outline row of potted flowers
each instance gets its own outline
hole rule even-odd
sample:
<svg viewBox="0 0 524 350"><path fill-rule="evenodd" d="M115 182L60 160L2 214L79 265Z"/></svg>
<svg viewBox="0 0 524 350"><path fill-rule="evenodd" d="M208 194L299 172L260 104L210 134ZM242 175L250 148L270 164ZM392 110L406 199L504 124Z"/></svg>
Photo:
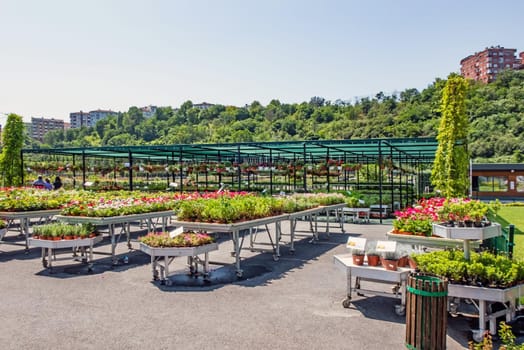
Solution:
<svg viewBox="0 0 524 350"><path fill-rule="evenodd" d="M215 199L184 201L179 203L177 210L177 218L182 221L225 223L230 223L251 220L288 213L292 213L316 207L344 203L344 197L340 194L295 194L295 195L284 197L265 197L254 195L250 195L231 197L223 197Z"/></svg>
<svg viewBox="0 0 524 350"><path fill-rule="evenodd" d="M214 241L213 237L203 232L187 231L173 237L172 238L168 232L151 232L146 235L139 238L140 242L148 246L156 248L187 247L195 247L207 244L213 243Z"/></svg>
<svg viewBox="0 0 524 350"><path fill-rule="evenodd" d="M91 238L97 236L98 234L94 225L90 224L78 224L74 225L63 223L58 222L49 224L33 226L32 239L53 240L67 240Z"/></svg>
<svg viewBox="0 0 524 350"><path fill-rule="evenodd" d="M415 206L407 208L401 211L395 211L396 218L393 222L393 233L421 235L426 236L431 236L432 232L432 224L440 222L447 226L471 227L472 226L480 227L492 225L485 217L491 210L495 215L500 208L501 203L497 200L489 203L485 203L478 200L455 198L448 199L442 198L432 198L430 199L422 199Z"/></svg>

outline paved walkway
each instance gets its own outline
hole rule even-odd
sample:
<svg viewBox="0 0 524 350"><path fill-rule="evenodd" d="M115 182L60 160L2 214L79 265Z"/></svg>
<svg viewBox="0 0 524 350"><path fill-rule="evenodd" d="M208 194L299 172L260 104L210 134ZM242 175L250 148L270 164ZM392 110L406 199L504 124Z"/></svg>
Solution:
<svg viewBox="0 0 524 350"><path fill-rule="evenodd" d="M149 257L139 251L128 251L124 243L118 244L117 251L121 256L128 255L130 263L111 268L109 255L110 245L107 237L96 249L95 262L93 273L88 274L84 265L71 261L71 253L66 251L56 257L66 259L55 262L55 273L51 274L42 267L39 249L32 249L27 255L21 246L0 244L0 315L3 322L0 337L1 349L226 349L404 349L405 318L395 314L394 306L399 301L383 297L355 297L351 307L347 309L342 307L346 286L345 275L333 265L333 255L346 252L345 243L349 235L365 237L369 239L382 239L391 226L374 223L360 225L345 224L346 234L337 230L328 237L321 234L320 241L311 245L306 222L299 222L298 229L306 236L298 238L295 255L291 255L285 246L279 261L273 261L272 254L243 250L241 255L247 278L231 283L220 283L218 277L210 285L198 282L189 287L177 284L187 282L188 277L179 277L171 287L153 283ZM468 321L462 318L450 318L447 342L448 349L467 349ZM219 251L211 253L211 260L232 263L231 243L226 235L221 235ZM213 265L215 276L226 276L230 265ZM175 259L173 269L185 275L185 259ZM17 240L11 233L6 241ZM134 234L134 238L145 233L141 231ZM265 239L263 231L258 239ZM289 225L283 225L284 232Z"/></svg>

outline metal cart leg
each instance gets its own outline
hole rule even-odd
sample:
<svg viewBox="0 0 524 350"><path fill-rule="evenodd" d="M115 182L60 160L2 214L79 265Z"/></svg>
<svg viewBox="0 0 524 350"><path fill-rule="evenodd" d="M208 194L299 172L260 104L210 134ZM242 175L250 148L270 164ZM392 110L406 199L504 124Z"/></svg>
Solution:
<svg viewBox="0 0 524 350"><path fill-rule="evenodd" d="M344 308L349 308L351 304L352 294L351 296L352 292L351 269L347 269L346 276L347 274L347 284L346 286L347 290L347 294L346 299L343 300L342 304Z"/></svg>

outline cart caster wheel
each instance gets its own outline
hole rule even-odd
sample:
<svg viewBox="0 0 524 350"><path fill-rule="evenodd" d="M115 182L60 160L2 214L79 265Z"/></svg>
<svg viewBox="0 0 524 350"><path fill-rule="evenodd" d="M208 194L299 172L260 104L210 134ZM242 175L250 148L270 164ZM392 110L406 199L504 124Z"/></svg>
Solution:
<svg viewBox="0 0 524 350"><path fill-rule="evenodd" d="M484 337L484 333L479 330L472 330L472 337L474 341L478 343L482 342L482 341Z"/></svg>
<svg viewBox="0 0 524 350"><path fill-rule="evenodd" d="M395 313L399 316L404 316L405 314L405 306L401 305L396 305L395 308Z"/></svg>
<svg viewBox="0 0 524 350"><path fill-rule="evenodd" d="M279 256L277 255L273 255L273 260L275 261L279 261Z"/></svg>
<svg viewBox="0 0 524 350"><path fill-rule="evenodd" d="M45 261L42 261L42 266L45 268L47 268L48 264L47 261L43 260Z"/></svg>
<svg viewBox="0 0 524 350"><path fill-rule="evenodd" d="M359 296L363 297L364 295L364 294L357 292L357 296Z"/></svg>
<svg viewBox="0 0 524 350"><path fill-rule="evenodd" d="M159 279L159 277L157 276L153 276L153 281L158 281Z"/></svg>
<svg viewBox="0 0 524 350"><path fill-rule="evenodd" d="M344 300L343 299L342 306L345 308L349 308L351 305L351 300L352 299L348 298Z"/></svg>

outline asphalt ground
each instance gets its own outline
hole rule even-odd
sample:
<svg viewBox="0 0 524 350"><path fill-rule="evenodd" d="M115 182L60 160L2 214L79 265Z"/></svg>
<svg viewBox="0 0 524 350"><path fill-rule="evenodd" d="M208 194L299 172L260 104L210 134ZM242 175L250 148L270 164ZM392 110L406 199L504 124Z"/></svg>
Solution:
<svg viewBox="0 0 524 350"><path fill-rule="evenodd" d="M405 349L405 317L396 315L394 306L401 301L390 297L353 295L350 308L343 308L342 301L346 295L346 276L333 263L333 255L347 253L346 240L351 236L385 240L385 233L392 227L375 222L364 224L344 223L345 233L332 227L330 236L321 232L319 241L312 243L308 222L298 222L294 255L287 246L282 246L280 258L275 262L272 253L241 250L243 277L238 280L234 273L231 241L228 234L218 234L219 250L211 252L211 282L205 282L202 276L189 276L185 258L176 258L171 265L173 285L169 286L154 281L149 256L138 250L137 238L147 231L133 226L132 243L134 250L129 251L122 236L117 247L118 258L128 257L129 263L112 266L108 236L95 247L94 265L90 273L86 265L72 260L71 250L58 250L52 273L42 265L39 248L31 248L26 255L23 246L7 244L23 242L11 231L0 245L0 349L321 349ZM462 317L448 317L447 349L466 349L472 320ZM265 231L261 229L257 237L258 242L269 242ZM371 286L387 292L392 286L378 284ZM283 233L289 233L289 225L283 224ZM289 236L283 236L282 242L289 242Z"/></svg>

